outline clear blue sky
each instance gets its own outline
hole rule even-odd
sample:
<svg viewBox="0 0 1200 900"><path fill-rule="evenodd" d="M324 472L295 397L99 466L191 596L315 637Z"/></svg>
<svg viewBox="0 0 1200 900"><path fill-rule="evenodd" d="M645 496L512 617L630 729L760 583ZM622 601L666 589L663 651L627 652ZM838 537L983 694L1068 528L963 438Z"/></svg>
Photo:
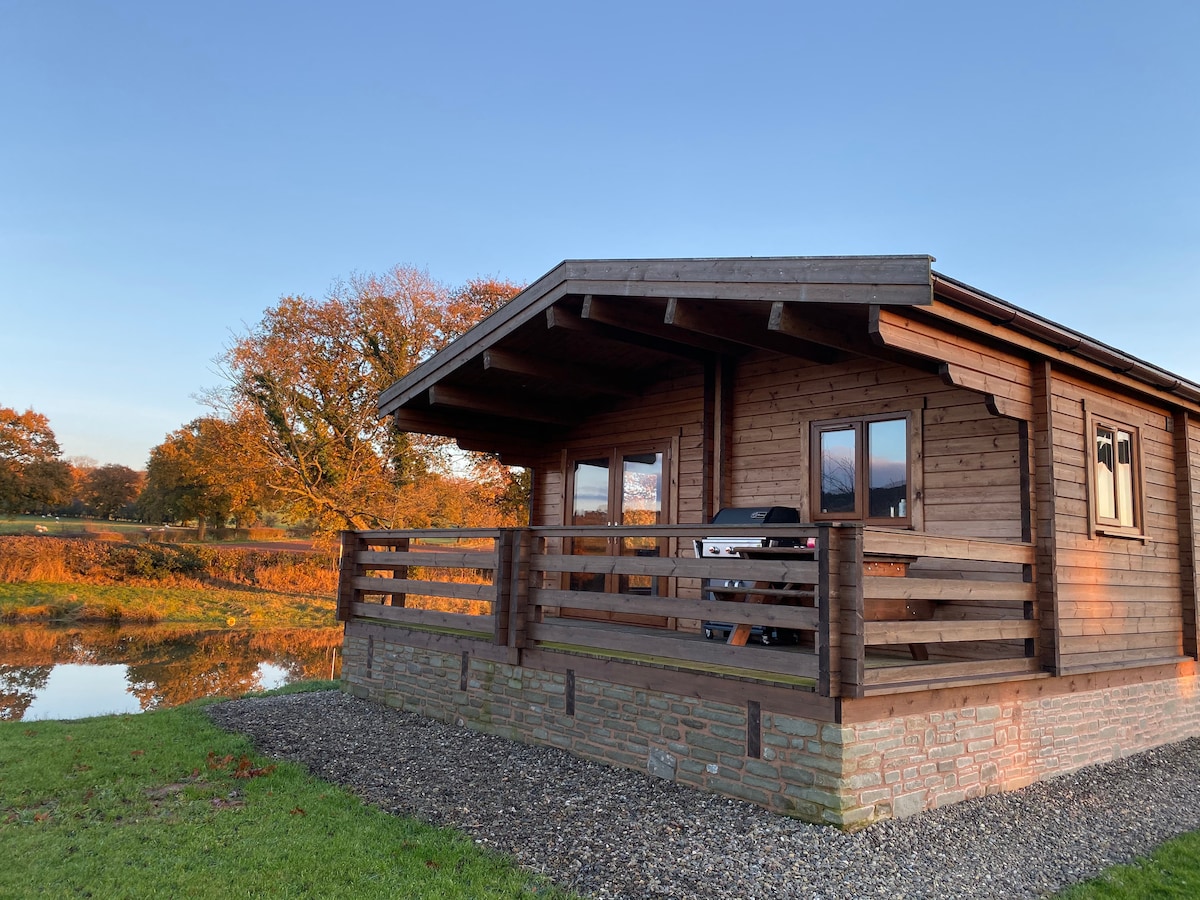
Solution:
<svg viewBox="0 0 1200 900"><path fill-rule="evenodd" d="M815 3L608 2L604 3L148 2L0 0L0 405L46 413L66 453L142 468L152 445L203 411L193 395L219 382L211 360L283 294L323 295L335 279L404 263L453 285L480 274L530 282L565 258L930 253L938 270L1200 382L1200 5L1193 2Z"/></svg>

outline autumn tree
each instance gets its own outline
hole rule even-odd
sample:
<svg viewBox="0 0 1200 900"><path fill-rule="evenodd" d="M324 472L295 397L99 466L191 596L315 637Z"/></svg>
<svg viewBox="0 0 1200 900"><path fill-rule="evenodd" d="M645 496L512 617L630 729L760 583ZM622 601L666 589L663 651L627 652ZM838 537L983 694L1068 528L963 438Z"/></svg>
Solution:
<svg viewBox="0 0 1200 900"><path fill-rule="evenodd" d="M434 472L445 441L401 434L378 417L376 404L379 393L519 291L519 286L486 278L451 290L418 269L398 267L382 275L357 276L336 285L322 301L296 296L283 297L250 332L235 341L221 361L229 385L210 394L209 401L233 427L244 460L257 460L255 468L270 491L286 505L289 519L311 521L323 530L408 525L411 496L419 482Z"/></svg>
<svg viewBox="0 0 1200 900"><path fill-rule="evenodd" d="M232 424L216 417L201 417L167 436L164 442L152 449L148 462L145 485L138 499L138 506L145 520L159 522L197 520L199 537L203 541L208 522L222 523L232 516L237 522L256 518L256 507L263 501L263 485L255 476L254 467L240 457L241 443Z"/></svg>
<svg viewBox="0 0 1200 900"><path fill-rule="evenodd" d="M87 474L83 482L83 501L95 516L107 519L115 516L122 511L136 499L140 491L142 480L142 474L120 464L108 464L94 469Z"/></svg>
<svg viewBox="0 0 1200 900"><path fill-rule="evenodd" d="M24 511L62 499L62 495L69 492L68 470L59 460L60 448L46 416L31 409L19 413L14 409L0 406L0 509L7 511Z"/></svg>

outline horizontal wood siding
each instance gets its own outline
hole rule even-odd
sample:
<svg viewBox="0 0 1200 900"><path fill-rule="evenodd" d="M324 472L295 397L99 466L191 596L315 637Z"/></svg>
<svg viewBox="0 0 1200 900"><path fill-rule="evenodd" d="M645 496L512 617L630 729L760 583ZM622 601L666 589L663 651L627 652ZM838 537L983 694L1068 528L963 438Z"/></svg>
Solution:
<svg viewBox="0 0 1200 900"><path fill-rule="evenodd" d="M1060 670L1063 674L1177 658L1182 653L1183 625L1175 437L1168 429L1169 410L1117 398L1082 381L1056 371L1051 384L1055 502L1059 650ZM1145 521L1144 540L1091 533L1088 485L1092 458L1085 409L1115 410L1114 419L1138 429L1145 495L1140 502Z"/></svg>
<svg viewBox="0 0 1200 900"><path fill-rule="evenodd" d="M981 395L945 384L935 373L861 358L840 364L819 366L791 358L763 354L740 363L734 393L732 506L775 504L797 506L803 519L810 519L808 426L812 421L845 416L917 409L922 422L922 480L923 530L947 535L1021 540L1020 444L1017 421L991 415Z"/></svg>
<svg viewBox="0 0 1200 900"><path fill-rule="evenodd" d="M703 521L702 496L704 469L703 408L703 375L698 366L681 366L679 370L660 382L648 384L641 396L618 403L610 410L593 417L571 433L561 446L540 460L535 468L535 495L533 509L533 524L538 525L564 524L569 515L565 494L568 478L563 469L564 460L561 452L652 444L678 448L679 459L663 474L667 478L673 470L678 472L678 484L671 485L677 494L672 502L680 524L697 524Z"/></svg>

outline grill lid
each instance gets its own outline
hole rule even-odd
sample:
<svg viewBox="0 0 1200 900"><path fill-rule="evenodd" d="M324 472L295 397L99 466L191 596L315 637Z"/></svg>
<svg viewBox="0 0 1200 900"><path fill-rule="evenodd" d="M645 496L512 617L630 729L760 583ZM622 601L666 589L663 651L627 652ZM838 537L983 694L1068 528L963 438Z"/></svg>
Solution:
<svg viewBox="0 0 1200 900"><path fill-rule="evenodd" d="M711 520L712 524L731 525L775 524L797 524L801 522L799 512L794 508L779 506L760 506L756 507L730 507L722 508Z"/></svg>

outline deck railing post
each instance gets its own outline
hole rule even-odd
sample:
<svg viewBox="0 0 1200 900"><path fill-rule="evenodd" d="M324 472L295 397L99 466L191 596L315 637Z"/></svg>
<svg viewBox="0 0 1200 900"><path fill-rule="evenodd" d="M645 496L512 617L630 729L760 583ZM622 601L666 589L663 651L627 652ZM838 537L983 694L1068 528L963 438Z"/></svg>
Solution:
<svg viewBox="0 0 1200 900"><path fill-rule="evenodd" d="M495 540L495 552L494 585L495 589L492 612L493 618L493 643L498 646L508 646L510 642L509 632L512 591L513 548L515 543L515 529L505 528L499 530Z"/></svg>
<svg viewBox="0 0 1200 900"><path fill-rule="evenodd" d="M522 652L526 645L528 630L528 614L530 587L530 562L532 550L532 530L528 528L514 529L511 551L510 583L507 632L510 664L520 665Z"/></svg>
<svg viewBox="0 0 1200 900"><path fill-rule="evenodd" d="M818 543L819 667L818 690L823 697L860 697L862 692L865 647L864 643L862 581L863 542L861 525L821 525L818 529Z"/></svg>
<svg viewBox="0 0 1200 900"><path fill-rule="evenodd" d="M407 553L411 547L411 539L406 537L392 541L391 546L392 552L402 552ZM407 600L406 593L402 592L388 594L388 605L405 607ZM409 573L409 566L397 566L392 569L392 579L407 580Z"/></svg>
<svg viewBox="0 0 1200 900"><path fill-rule="evenodd" d="M352 607L357 598L358 593L352 580L361 572L356 556L364 544L357 531L345 530L340 533L341 546L339 560L339 571L336 616L336 621L345 622L350 620L352 613Z"/></svg>

